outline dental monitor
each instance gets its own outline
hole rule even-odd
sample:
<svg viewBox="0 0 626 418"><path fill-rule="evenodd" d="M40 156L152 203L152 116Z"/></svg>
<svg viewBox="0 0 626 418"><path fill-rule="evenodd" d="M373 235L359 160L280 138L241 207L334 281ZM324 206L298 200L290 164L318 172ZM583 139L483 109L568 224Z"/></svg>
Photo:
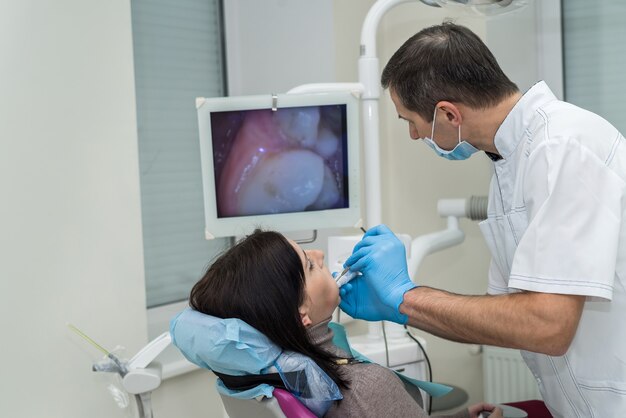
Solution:
<svg viewBox="0 0 626 418"><path fill-rule="evenodd" d="M213 98L198 98L196 104L198 115L206 230L206 238L245 235L257 227L285 232L290 231L355 226L360 222L358 100L348 92L337 93L293 94Z"/></svg>

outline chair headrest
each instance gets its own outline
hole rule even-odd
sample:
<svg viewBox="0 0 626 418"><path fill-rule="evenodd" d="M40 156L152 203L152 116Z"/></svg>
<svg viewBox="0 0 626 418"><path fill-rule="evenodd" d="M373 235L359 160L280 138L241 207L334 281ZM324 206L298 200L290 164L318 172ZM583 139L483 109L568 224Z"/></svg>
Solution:
<svg viewBox="0 0 626 418"><path fill-rule="evenodd" d="M249 374L261 374L275 362L282 350L264 335L240 319L234 318L223 319L204 314L187 307L170 321L170 331L172 342L183 354L189 361L203 368L207 368L221 373L235 376Z"/></svg>
<svg viewBox="0 0 626 418"><path fill-rule="evenodd" d="M233 318L223 319L207 315L187 307L170 321L170 333L173 343L189 361L199 366L224 374L235 376L266 374L270 367L275 367L286 388L317 416L323 416L335 400L342 399L341 393L335 382L310 358L295 352L282 350L263 334L240 319ZM218 392L231 396L251 398L266 393L267 385L261 384L255 389L239 392L222 388L218 379Z"/></svg>

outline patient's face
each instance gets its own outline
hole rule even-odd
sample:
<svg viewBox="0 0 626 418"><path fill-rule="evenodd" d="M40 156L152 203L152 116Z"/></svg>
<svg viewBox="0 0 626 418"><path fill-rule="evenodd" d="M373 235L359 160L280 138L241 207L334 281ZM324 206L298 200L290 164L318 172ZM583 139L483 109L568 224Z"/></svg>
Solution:
<svg viewBox="0 0 626 418"><path fill-rule="evenodd" d="M306 298L300 310L306 313L306 317L302 317L305 326L315 325L329 318L339 303L339 290L328 268L324 262L324 253L319 250L304 250L294 242L289 240L291 244L299 255L302 263L306 281Z"/></svg>

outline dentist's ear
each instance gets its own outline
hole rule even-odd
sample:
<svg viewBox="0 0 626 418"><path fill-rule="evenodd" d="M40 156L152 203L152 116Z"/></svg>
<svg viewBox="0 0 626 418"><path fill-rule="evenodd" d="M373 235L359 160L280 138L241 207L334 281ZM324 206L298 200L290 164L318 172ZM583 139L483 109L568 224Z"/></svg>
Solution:
<svg viewBox="0 0 626 418"><path fill-rule="evenodd" d="M457 105L456 105L451 102L445 101L441 101L437 103L437 108L441 111L445 113L445 119L452 124L455 129L462 123L462 116L459 109Z"/></svg>

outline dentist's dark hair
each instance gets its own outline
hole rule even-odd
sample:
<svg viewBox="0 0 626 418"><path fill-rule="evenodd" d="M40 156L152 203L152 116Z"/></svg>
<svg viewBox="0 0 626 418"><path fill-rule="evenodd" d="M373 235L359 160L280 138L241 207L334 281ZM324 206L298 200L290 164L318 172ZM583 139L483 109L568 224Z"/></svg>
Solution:
<svg viewBox="0 0 626 418"><path fill-rule="evenodd" d="M282 349L298 352L311 358L341 387L348 388L349 381L343 377L335 361L337 358L312 343L301 320L299 309L305 299L305 277L301 259L297 252L284 236L276 232L255 230L252 234L246 237L216 259L203 276L192 288L189 301L192 308L202 313L222 318L239 318L265 335Z"/></svg>
<svg viewBox="0 0 626 418"><path fill-rule="evenodd" d="M383 88L391 88L398 97L405 108L418 114L428 122L432 121L434 109L438 102L443 100L461 103L475 109L484 109L495 105L519 91L517 87L504 73L491 52L478 36L466 27L449 22L445 22L422 30L407 40L393 55L383 70L381 81Z"/></svg>

